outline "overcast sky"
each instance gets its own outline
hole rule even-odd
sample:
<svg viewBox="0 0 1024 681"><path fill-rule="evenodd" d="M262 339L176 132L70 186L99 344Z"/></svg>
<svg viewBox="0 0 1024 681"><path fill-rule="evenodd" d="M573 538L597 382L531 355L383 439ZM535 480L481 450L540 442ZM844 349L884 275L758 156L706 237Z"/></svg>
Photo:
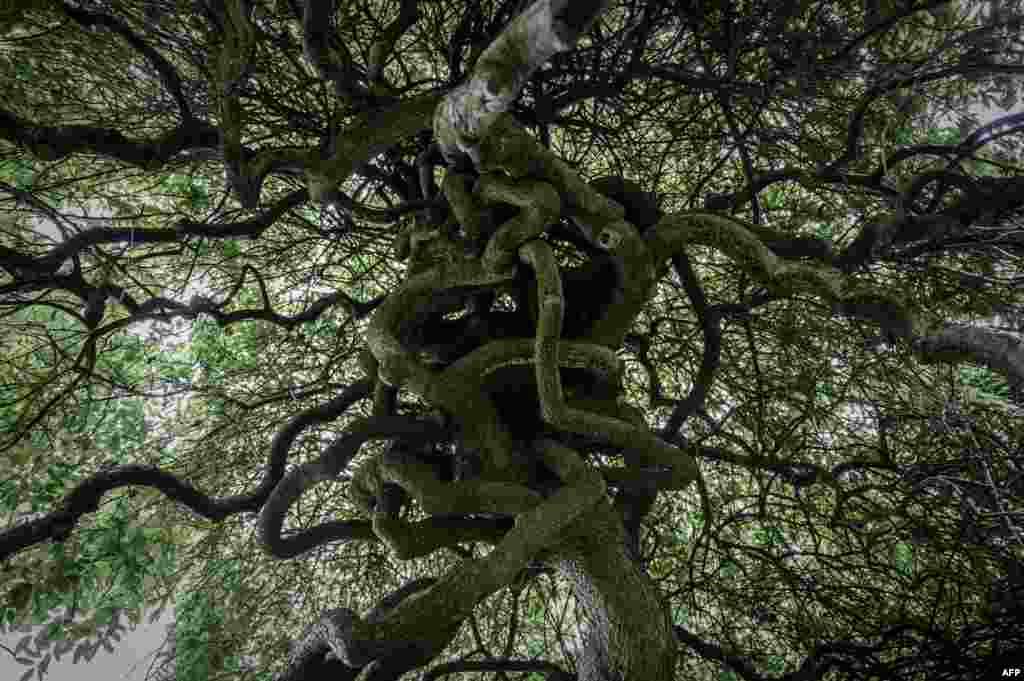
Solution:
<svg viewBox="0 0 1024 681"><path fill-rule="evenodd" d="M127 632L111 654L101 648L91 662L80 661L77 665L72 663L72 652L63 655L60 662L51 661L48 672L43 677L45 681L143 681L155 651L161 646L166 633L166 627L173 622L172 609L168 608L160 619L148 625L149 612L145 613L143 620L134 631ZM0 678L4 681L17 681L28 668L16 663L8 652L0 649ZM15 634L0 637L0 642L11 650L25 634ZM34 628L33 635L39 630Z"/></svg>

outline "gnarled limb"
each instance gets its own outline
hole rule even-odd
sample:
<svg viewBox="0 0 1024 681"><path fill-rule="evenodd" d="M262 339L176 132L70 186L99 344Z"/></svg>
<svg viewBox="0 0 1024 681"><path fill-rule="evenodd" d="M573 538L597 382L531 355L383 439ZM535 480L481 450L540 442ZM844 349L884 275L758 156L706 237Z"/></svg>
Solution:
<svg viewBox="0 0 1024 681"><path fill-rule="evenodd" d="M483 254L482 261L485 268L498 271L514 265L517 259L517 250L521 244L540 236L549 224L557 220L561 212L560 199L551 184L532 180L509 181L498 174L489 173L480 177L475 192L485 202L501 201L520 208L520 215L500 225L488 242Z"/></svg>
<svg viewBox="0 0 1024 681"><path fill-rule="evenodd" d="M465 165L467 156L480 169L478 143L487 136L496 117L509 108L530 76L556 53L567 50L605 8L607 3L599 0L537 0L508 25L479 57L469 78L446 96L435 114L434 131L442 152L451 167Z"/></svg>
<svg viewBox="0 0 1024 681"><path fill-rule="evenodd" d="M355 612L347 608L338 608L323 612L315 622L308 626L293 646L285 671L277 677L276 681L306 681L312 679L356 679L360 668L369 666L377 659L388 655L403 663L394 669L392 679L416 666L408 664L413 660L401 658L393 653L402 649L401 645L380 645L359 638L357 628L361 620ZM376 622L404 600L429 587L437 581L432 578L421 578L412 580L383 598L366 616L366 622ZM377 670L366 669L360 678L373 677ZM457 630L449 633L453 637Z"/></svg>
<svg viewBox="0 0 1024 681"><path fill-rule="evenodd" d="M671 256L688 244L699 244L714 247L729 255L751 276L767 285L789 292L801 291L818 295L837 305L890 305L892 311L903 311L904 320L900 323L917 334L921 324L904 310L905 306L887 294L877 291L832 267L789 262L780 258L766 246L744 222L735 218L711 213L685 213L664 216L655 227L644 235L649 250L657 263L659 275L664 274Z"/></svg>
<svg viewBox="0 0 1024 681"><path fill-rule="evenodd" d="M558 194L563 211L572 218L590 245L615 255L622 278L622 295L604 308L601 317L588 329L587 340L612 348L619 348L634 319L649 299L655 283L654 266L645 243L634 226L624 220L625 208L589 185L570 167L555 154L542 146L509 115L501 114L488 126L488 135L476 146L477 168L482 172L503 171L515 178L527 177L549 183Z"/></svg>
<svg viewBox="0 0 1024 681"><path fill-rule="evenodd" d="M477 176L472 173L461 173L451 169L445 173L442 189L456 219L461 226L468 242L475 245L481 242L485 235L487 224L484 206L473 190Z"/></svg>
<svg viewBox="0 0 1024 681"><path fill-rule="evenodd" d="M482 559L466 561L427 588L412 594L378 616L361 619L349 609L339 609L328 612L303 637L298 660L325 654L328 649L349 666L368 666L364 674L372 673L373 665L398 665L406 670L418 667L439 655L477 603L509 583L543 550L559 541L562 532L596 504L605 500L605 486L599 474L585 463L576 452L554 441L543 440L535 443L537 453L548 467L561 477L564 485L538 506L517 516L513 527L490 553Z"/></svg>
<svg viewBox="0 0 1024 681"><path fill-rule="evenodd" d="M404 602L388 614L373 629L378 640L408 640L407 632L421 629L425 620L442 629L465 618L477 603L512 580L543 550L557 542L561 532L594 505L605 498L605 486L600 474L585 463L576 452L554 441L544 440L534 443L536 452L547 466L560 476L564 485L545 501L532 509L516 516L515 525L492 551L482 559L467 561L446 575L420 597Z"/></svg>
<svg viewBox="0 0 1024 681"><path fill-rule="evenodd" d="M756 234L755 228L733 217L707 213L686 213L666 216L644 236L651 254L659 264L659 275L664 273L669 258L688 244L694 243L718 248L738 262L750 275L768 285L790 292L807 292L821 297L830 302L838 312L880 324L892 337L905 339L925 362L955 362L969 360L988 367L1012 380L1024 380L1024 361L1021 350L1024 346L1019 336L982 327L947 324L935 326L914 313L904 301L832 266L787 262L770 250Z"/></svg>
<svg viewBox="0 0 1024 681"><path fill-rule="evenodd" d="M480 479L446 482L441 481L435 468L410 456L407 452L393 451L380 456L379 465L382 479L400 486L416 499L426 513L433 515L463 515L475 513L514 515L534 507L541 502L541 495L521 485Z"/></svg>
<svg viewBox="0 0 1024 681"><path fill-rule="evenodd" d="M405 386L428 401L448 409L453 414L471 413L463 421L468 430L491 429L492 435L474 439L473 445L491 455L485 467L498 478L511 476L512 480L522 480L523 466L514 464L510 439L501 433L496 412L480 391L478 381L461 381L451 374L443 379L435 375L418 356L415 344L408 341L409 331L423 325L431 316L441 312L453 290L470 290L510 282L515 274L514 252L522 241L536 237L558 216L560 209L558 196L548 184L531 180L514 182L495 177L481 178L480 192L484 200L503 200L521 207L520 215L500 227L491 238L485 250L483 262L467 259L440 263L429 269L412 275L377 310L367 332L367 344L378 362L378 376L383 383L393 387ZM437 380L443 380L443 388L438 387Z"/></svg>
<svg viewBox="0 0 1024 681"><path fill-rule="evenodd" d="M387 416L360 420L351 426L346 434L331 444L318 460L294 467L278 482L261 509L259 524L261 544L268 553L279 558L293 557L317 545L336 539L365 538L365 524L357 521L339 521L322 524L287 537L282 536L281 531L288 508L309 488L321 482L335 479L367 440L399 437L420 438L428 441L445 438L448 432L437 424L402 416Z"/></svg>
<svg viewBox="0 0 1024 681"><path fill-rule="evenodd" d="M421 324L433 313L437 295L447 289L468 288L494 285L511 281L515 274L514 270L498 273L486 270L479 262L466 261L458 263L441 264L407 279L399 289L393 292L375 312L366 334L367 345L379 363L378 377L390 386L405 387L422 396L432 381L432 372L418 359L414 348L403 340L406 330Z"/></svg>
<svg viewBox="0 0 1024 681"><path fill-rule="evenodd" d="M535 371L543 419L555 427L609 442L624 449L628 465L642 468L659 467L665 470L663 489L682 489L699 476L699 471L693 458L658 438L650 431L619 420L567 406L563 393L558 365L558 357L562 320L562 299L561 284L556 263L549 247L544 242L532 241L520 248L521 258L533 267L538 280L539 315L535 346Z"/></svg>
<svg viewBox="0 0 1024 681"><path fill-rule="evenodd" d="M448 367L440 373L423 397L427 402L448 409L462 428L461 435L465 442L483 455L483 478L515 480L526 473L524 457L516 455L517 446L484 389L484 385L489 375L503 368L513 366L528 366L535 361L533 340L524 339L504 339L493 341L475 350ZM613 351L603 347L585 343L565 341L558 348L558 366L585 369L607 382L617 384L621 373L621 363Z"/></svg>
<svg viewBox="0 0 1024 681"><path fill-rule="evenodd" d="M421 272L414 272L388 299L376 312L367 333L367 344L379 363L379 377L388 385L399 387L408 382L408 387L421 396L430 380L430 372L417 357L414 348L404 340L404 330L421 325L446 302L442 294L451 290L495 285L511 281L515 274L515 249L524 241L539 235L560 213L558 198L548 185L532 181L510 182L494 177L481 180L481 193L485 199L506 201L521 208L521 214L498 229L489 242L482 262L455 256ZM443 238L438 230L437 238Z"/></svg>
<svg viewBox="0 0 1024 681"><path fill-rule="evenodd" d="M389 451L368 459L354 474L349 489L350 498L371 518L374 532L400 560L422 555L438 547L438 543L421 523L411 524L399 518L397 504L385 504L389 493L406 493L417 501L425 513L442 518L484 513L511 516L533 508L542 502L541 495L525 486L507 482L478 479L442 481L437 467L419 457L406 447L393 447Z"/></svg>

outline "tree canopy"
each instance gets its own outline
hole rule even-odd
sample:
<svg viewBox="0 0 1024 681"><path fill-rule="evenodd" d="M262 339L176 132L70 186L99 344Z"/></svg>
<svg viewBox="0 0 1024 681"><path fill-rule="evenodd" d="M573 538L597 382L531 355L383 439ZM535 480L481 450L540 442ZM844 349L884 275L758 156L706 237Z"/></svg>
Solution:
<svg viewBox="0 0 1024 681"><path fill-rule="evenodd" d="M671 679L975 679L1008 660L1024 661L1024 136L1024 2L773 1L769 2L410 0L32 0L0 8L0 458L0 633L47 624L9 650L32 677L65 654L88 660L151 607L175 605L175 634L165 658L180 679L306 679L491 678L667 681Z"/></svg>

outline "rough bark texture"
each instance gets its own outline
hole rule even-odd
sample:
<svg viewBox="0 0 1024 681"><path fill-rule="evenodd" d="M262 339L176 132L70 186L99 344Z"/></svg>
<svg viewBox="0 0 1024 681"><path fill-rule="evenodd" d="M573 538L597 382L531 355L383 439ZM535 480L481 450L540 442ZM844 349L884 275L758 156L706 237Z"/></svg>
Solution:
<svg viewBox="0 0 1024 681"><path fill-rule="evenodd" d="M583 651L577 663L580 680L623 681L631 679L673 679L676 643L670 618L659 590L650 577L630 556L621 520L607 501L602 501L566 532L564 540L557 546L555 566L571 584L583 615L582 631Z"/></svg>
<svg viewBox="0 0 1024 681"><path fill-rule="evenodd" d="M924 360L953 362L970 359L1006 376L1012 383L1019 384L1024 381L1024 338L1018 333L975 326L957 325L950 325L933 334L922 337L916 345Z"/></svg>
<svg viewBox="0 0 1024 681"><path fill-rule="evenodd" d="M684 491L697 480L705 528L733 526L711 520L710 499L682 424L695 413L710 422L691 431L695 440L732 440L750 456L702 446L703 457L765 474L757 521L769 521L770 485L792 485L797 503L818 504L800 491L826 482L833 489L875 471L899 475L914 493L938 482L962 495L955 544L980 543L984 520L1005 523L998 540L1014 535L1004 498L952 472L969 468L981 480L981 453L961 447L969 422L950 408L932 450L970 452L970 466L911 462L915 410L887 398L867 405L859 393L880 390L859 359L845 353L830 373L800 359L791 377L783 360L843 334L836 315L866 320L927 362L974 361L1008 377L1014 400L1024 388L1024 341L1018 332L943 322L938 314L972 315L994 302L960 294L998 285L1012 290L1014 272L984 250L1018 253L1021 239L1003 224L1019 218L1024 184L1019 177L971 178L962 165L1008 175L1009 160L969 158L996 138L989 125L956 144L901 145L873 174L862 163L906 135L909 118L893 126L875 107L891 95L960 73L975 79L1020 68L994 60L948 71L983 46L957 55L954 40L933 50L944 68L929 73L926 60L875 68L840 157L834 159L817 134L804 141L745 115L793 95L786 108L808 109L809 91L843 97L817 79L853 67L861 34L840 51L831 25L816 46L790 35L812 59L793 71L746 79L745 33L730 12L682 13L670 4L621 3L586 51L539 71L555 54L569 50L605 9L605 0L472 3L463 17L420 10L417 0L391 3L391 19L334 27L342 6L332 0L275 3L229 0L195 5L209 19L176 36L128 2L125 17L63 3L33 3L44 33L16 36L27 44L72 22L119 36L96 54L104 64L118 40L145 58L179 112L167 117L162 95L142 89L160 135L147 141L92 124L45 126L0 109L0 136L49 163L83 152L156 173L221 159L229 192L252 217L229 222L225 202L202 223L180 212L117 214L122 225L62 231L63 241L47 249L15 220L0 247L1 289L13 311L40 304L79 320L87 330L66 391L38 366L28 343L13 375L31 378L30 390L8 402L1 453L57 423L55 405L74 405L81 380L109 381L93 369L105 337L141 320L208 317L220 325L260 321L287 331L315 321L315 334L282 340L306 361L313 347L325 365L307 390L291 385L311 372L298 369L256 404L198 381L189 385L225 423L241 408L252 420L329 389L351 355L354 326L343 327L341 342L321 337L341 305L355 321L371 314L359 365L365 376L332 400L298 415L277 432L259 487L238 496L213 499L165 470L136 464L105 469L80 482L53 513L0 532L0 559L47 540L65 541L84 514L98 512L104 495L124 485L149 486L211 521L258 511L261 547L273 558L290 559L329 542L379 542L399 561L449 549L466 559L435 579L411 582L365 612L328 609L300 636L283 678L393 679L435 661L482 601L546 562L572 585L583 621L577 666L582 681L672 680L678 636L697 652L741 670L723 651L675 629L657 586L641 565L640 525L662 491ZM717 114L702 106L681 125L673 80L714 91L749 186L707 201L708 210L663 213L656 198L625 177L584 178L596 167L639 168L664 138L685 155L690 125L715 127ZM244 259L294 251L304 235L330 247L310 259L309 291L379 271L346 242L351 233L375 261L381 233L355 221L379 221L381 230L412 211L393 237L394 259L408 263L403 279L373 301L355 302L340 286L293 314L300 259L283 254L272 281ZM677 307L659 303L646 333L636 324L672 266L700 324L702 358L686 399L665 396L657 373L668 356L692 367L690 349L674 355L658 345L695 341ZM345 517L289 533L285 517L314 484L339 481L367 441L388 443L350 471ZM611 138L638 141L645 153L609 154L578 172L549 148L554 140L577 152L582 129L601 135L612 98L640 129ZM675 177L670 148L640 173L679 193L738 179L695 153L694 175ZM650 404L673 408L659 435L624 397L622 353L627 349L648 373ZM715 76L711 58L698 79L659 62L690 49L667 29L670 17L682 35L721 35L703 43L730 63L728 78ZM372 416L352 419L317 460L289 463L289 455L313 445L320 433L302 432L340 417L361 399L372 400ZM4 187L17 215L20 202L57 217L41 193L62 185L65 166L48 189L14 155L18 186ZM859 492L839 493L827 524L832 539L853 528L884 515L858 506ZM277 61L265 49L273 43L297 54L294 29L299 18L305 62L290 64L289 102L273 101ZM370 208L341 193L340 184L358 171L389 208ZM258 238L273 225L282 229L267 250L232 246L210 259L207 241ZM830 470L797 458L824 449L856 452L859 458ZM858 399L846 440L817 424L842 412L848 395ZM310 201L347 210L336 226L294 212ZM186 281L215 282L223 297L175 301ZM141 262L160 278L193 256L180 287L130 274ZM1005 448L1008 480L1019 486L1008 437L995 433L976 449ZM423 30L452 31L447 71ZM11 81L60 78L65 69L39 69L30 58ZM772 219L764 220L761 191L776 182L798 182L801 190L772 193ZM817 170L776 169L779 149L817 162ZM750 360L727 347L733 321L746 325ZM918 547L937 536L923 524L892 527ZM764 36L785 37L799 21L785 7ZM877 457L859 418L877 406ZM817 310L780 310L777 325L764 303L806 304L814 296ZM160 55L172 46L197 45L195 64ZM819 191L842 183L840 199L867 199L845 205L822 200ZM861 233L846 244L850 206L861 212ZM257 213L266 176L272 181L276 202ZM51 336L54 366L76 355ZM527 83L537 112L512 106ZM190 192L208 180L209 167L188 172ZM761 92L757 107L735 106L743 90ZM1024 122L1019 113L996 124L1009 136ZM460 84L462 53L472 49L474 68ZM13 101L18 112L60 89ZM576 102L609 98L581 118ZM142 20L152 30L153 46L134 33ZM600 466L593 460L611 451L624 463ZM873 43L886 30L865 14ZM35 441L11 460L41 454ZM745 202L752 203L751 222L735 217ZM706 294L697 269L714 272ZM941 257L971 254L953 269ZM770 406L784 392L807 396ZM829 122L805 110L816 131ZM878 340L853 338L860 353ZM923 9L909 5L893 26ZM227 440L196 438L208 450ZM743 402L718 423L716 411ZM725 499L739 489L724 479ZM720 363L728 378L713 386ZM750 613L755 633L764 613ZM212 262L208 277L193 266ZM511 6L527 7L510 22Z"/></svg>

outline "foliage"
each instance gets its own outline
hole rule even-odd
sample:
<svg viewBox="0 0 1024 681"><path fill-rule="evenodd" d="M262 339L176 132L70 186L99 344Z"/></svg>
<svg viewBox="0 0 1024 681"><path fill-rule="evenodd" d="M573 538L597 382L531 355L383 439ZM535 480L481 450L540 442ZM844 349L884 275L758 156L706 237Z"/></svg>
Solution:
<svg viewBox="0 0 1024 681"><path fill-rule="evenodd" d="M645 226L624 193L617 196L644 246L665 256L612 352L624 362L623 385L613 398L640 408L652 432L695 457L704 476L700 488L662 489L636 517L621 513L634 561L657 588L679 641L678 679L967 679L988 657L1020 645L1024 575L1024 460L1021 260L1024 256L1024 116L1020 112L1024 10L1015 2L618 2L612 3L576 43L527 75L508 110L517 125L584 179L624 177L653 196L655 219ZM174 644L164 660L183 679L269 679L284 669L290 643L328 607L364 613L402 584L485 560L493 541L463 541L431 555L401 561L379 538L352 479L387 447L367 443L338 477L307 491L287 510L285 540L326 521L347 520L355 538L321 544L290 561L271 558L255 507L223 512L209 503L250 493L271 477L271 453L285 447L280 477L316 460L386 402L384 379L340 415L314 416L361 381L375 313L403 294L411 273L484 252L490 230L529 212L493 199L481 227L456 223L451 164L430 147L434 105L495 56L484 52L528 3L511 0L303 2L44 1L0 9L0 309L0 634L42 625L12 649L31 675L70 651L77 660L114 645L146 608L175 606ZM434 664L475 665L463 678L558 678L552 668L510 666L540 661L581 669L586 618L566 574L531 568L480 603ZM539 302L521 274L493 285L494 309L481 316L464 302L484 284L452 286L405 321L397 338L437 372L474 352L472 322L534 318L524 335L540 334ZM600 254L575 192L559 189L562 213L542 233L562 269L566 327L582 309L598 316L631 293L596 281ZM577 438L573 445L605 478L617 509L627 505L630 483L607 473L630 468L626 449ZM397 415L434 420L440 407L403 388L393 408ZM538 404L537 391L503 375L494 404ZM61 504L98 481L107 484L94 507L68 521ZM9 552L12 531L49 522L37 541ZM405 501L402 523L428 519L421 500ZM563 367L566 394L588 390ZM153 474L157 468L189 486L185 493ZM481 514L462 514L479 529L498 522ZM436 445L433 460L455 458L449 443ZM981 106L1007 111L989 123L980 119Z"/></svg>

